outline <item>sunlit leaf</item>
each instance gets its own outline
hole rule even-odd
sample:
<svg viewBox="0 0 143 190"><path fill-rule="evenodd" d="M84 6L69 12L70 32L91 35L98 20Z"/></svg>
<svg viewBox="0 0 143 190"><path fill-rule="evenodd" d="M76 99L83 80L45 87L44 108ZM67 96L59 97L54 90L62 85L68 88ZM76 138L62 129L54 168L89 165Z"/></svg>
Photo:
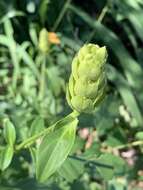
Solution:
<svg viewBox="0 0 143 190"><path fill-rule="evenodd" d="M125 164L123 160L119 157L115 156L112 154L111 154L105 153L107 154L103 154L98 158L97 162L102 164L100 165L102 166L96 166L96 167L100 174L105 180L109 180L112 179L115 174L119 175L122 174L123 170L124 171ZM112 167L107 167L110 166ZM102 165L103 163L103 167Z"/></svg>
<svg viewBox="0 0 143 190"><path fill-rule="evenodd" d="M84 163L78 160L73 159L69 158L68 157L59 169L58 172L62 177L70 182L71 182L76 179L83 173L84 169Z"/></svg>
<svg viewBox="0 0 143 190"><path fill-rule="evenodd" d="M30 136L36 135L37 134L43 130L44 128L44 120L40 117L36 117L36 119L32 122L30 130Z"/></svg>
<svg viewBox="0 0 143 190"><path fill-rule="evenodd" d="M6 169L10 164L14 153L13 147L12 147L8 145L1 150L0 151L0 168L2 171Z"/></svg>
<svg viewBox="0 0 143 190"><path fill-rule="evenodd" d="M37 151L36 166L36 172L37 178L40 182L44 182L61 166L67 157L73 145L75 137L76 128L78 121L77 119L73 119L73 120L66 123L58 129L46 135L45 136L42 141ZM58 128L58 125L55 127Z"/></svg>
<svg viewBox="0 0 143 190"><path fill-rule="evenodd" d="M15 128L12 122L7 118L4 120L4 136L7 143L12 146L14 145L16 138L16 133Z"/></svg>

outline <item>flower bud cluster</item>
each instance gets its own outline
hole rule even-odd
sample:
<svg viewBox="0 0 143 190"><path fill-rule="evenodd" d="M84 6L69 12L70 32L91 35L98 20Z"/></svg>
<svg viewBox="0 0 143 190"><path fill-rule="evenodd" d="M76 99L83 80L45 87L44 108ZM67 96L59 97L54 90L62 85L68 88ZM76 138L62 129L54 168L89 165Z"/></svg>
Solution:
<svg viewBox="0 0 143 190"><path fill-rule="evenodd" d="M99 104L104 97L105 93L106 81L105 64L107 59L107 52L105 47L99 47L98 45L92 44L91 43L83 46L73 60L72 65L72 72L70 77L68 86L67 91L67 100L72 109L78 111L79 113L83 112L88 113L93 111L95 107Z"/></svg>

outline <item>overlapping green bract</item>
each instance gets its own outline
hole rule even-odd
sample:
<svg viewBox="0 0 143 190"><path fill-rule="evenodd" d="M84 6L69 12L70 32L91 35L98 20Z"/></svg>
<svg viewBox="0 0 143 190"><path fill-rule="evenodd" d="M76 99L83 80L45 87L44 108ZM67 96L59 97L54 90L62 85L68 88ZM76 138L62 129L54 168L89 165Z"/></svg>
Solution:
<svg viewBox="0 0 143 190"><path fill-rule="evenodd" d="M105 65L107 57L107 52L105 47L99 47L98 45L92 44L90 43L83 46L73 60L72 65L72 72L70 77L68 86L67 91L67 100L72 109L78 111L79 113L84 112L88 113L93 111L95 107L103 99L105 94L106 80Z"/></svg>

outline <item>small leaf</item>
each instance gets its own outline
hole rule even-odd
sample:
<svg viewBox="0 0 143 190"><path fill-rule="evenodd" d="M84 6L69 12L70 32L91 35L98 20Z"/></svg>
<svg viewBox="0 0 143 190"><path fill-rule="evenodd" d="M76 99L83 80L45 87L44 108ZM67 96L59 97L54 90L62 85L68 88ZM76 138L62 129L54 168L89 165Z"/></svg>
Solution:
<svg viewBox="0 0 143 190"><path fill-rule="evenodd" d="M109 184L109 190L128 190L127 184L125 180L117 181L119 180L114 179L110 181ZM135 190L142 190L140 189L132 189Z"/></svg>
<svg viewBox="0 0 143 190"><path fill-rule="evenodd" d="M135 138L139 140L143 140L143 132L139 131L141 132L137 132L135 135Z"/></svg>
<svg viewBox="0 0 143 190"><path fill-rule="evenodd" d="M68 181L71 182L76 179L78 179L78 177L82 174L84 170L84 166L83 162L79 161L81 160L76 160L69 158L68 157L58 171L58 173Z"/></svg>
<svg viewBox="0 0 143 190"><path fill-rule="evenodd" d="M3 133L4 131L4 136L7 143L12 146L14 145L16 139L16 135L15 128L11 121L7 118L4 120L4 129Z"/></svg>
<svg viewBox="0 0 143 190"><path fill-rule="evenodd" d="M128 83L125 79L113 66L109 65L108 66L108 76L109 80L113 81L115 85L116 85L119 92L124 102L127 107L127 108L135 119L137 120L138 124L142 126L143 122L143 119L137 102L133 92Z"/></svg>
<svg viewBox="0 0 143 190"><path fill-rule="evenodd" d="M48 7L49 1L50 0L40 0L42 1L38 1L40 2L39 11L40 18L42 22L43 25L46 19L48 17L46 16L49 5Z"/></svg>
<svg viewBox="0 0 143 190"><path fill-rule="evenodd" d="M36 135L37 134L43 130L44 128L44 121L41 117L37 117L32 123L31 125L30 132L30 136Z"/></svg>
<svg viewBox="0 0 143 190"><path fill-rule="evenodd" d="M101 166L98 166L96 167L99 172L101 176L102 177L106 180L109 180L113 178L113 175L119 175L123 172L125 168L125 164L123 160L121 158L111 154L106 153L106 154L101 155L98 159L97 161L98 161L99 164L100 162ZM105 164L105 168L104 166ZM107 168L106 166L107 164ZM102 165L103 164L103 167Z"/></svg>
<svg viewBox="0 0 143 190"><path fill-rule="evenodd" d="M0 152L0 169L3 171L4 170L10 165L13 155L14 152L13 147L9 146L7 146L3 148Z"/></svg>
<svg viewBox="0 0 143 190"><path fill-rule="evenodd" d="M36 171L37 179L41 182L45 182L53 173L57 171L63 163L67 157L73 145L75 138L76 127L78 122L77 118L73 118L71 121L71 118L66 117L66 118L57 123L57 124L55 127L56 130L53 131L45 136L37 151L36 164ZM61 125L62 123L62 127Z"/></svg>

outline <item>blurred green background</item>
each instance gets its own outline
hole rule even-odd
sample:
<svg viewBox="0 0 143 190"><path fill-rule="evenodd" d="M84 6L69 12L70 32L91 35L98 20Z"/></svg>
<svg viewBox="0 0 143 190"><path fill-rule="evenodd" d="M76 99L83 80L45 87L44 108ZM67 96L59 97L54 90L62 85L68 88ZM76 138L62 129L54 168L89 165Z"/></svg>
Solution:
<svg viewBox="0 0 143 190"><path fill-rule="evenodd" d="M4 171L0 171L0 190L73 190L143 190L143 80L143 0L32 0L1 0L0 3L0 144L4 145L4 140L2 131L3 125L2 121L4 117L8 116L15 125L17 134L17 143L27 138L29 129L32 122L36 117L43 117L46 127L60 118L71 112L65 98L66 86L70 74L72 58L81 46L85 43L96 43L101 46L106 45L108 52L107 75L108 79L107 96L101 105L97 108L96 112L90 115L81 114L78 128L76 141L73 150L75 154L82 155L86 159L94 159L103 153L110 153L118 157L119 160L115 163L117 170L112 180L108 180L109 171L102 167L104 176L101 176L98 168L91 164L86 165L84 161L79 160L75 162L68 163L62 171L45 185L39 185L36 181L34 175L34 168L28 151L24 150L15 155L10 166ZM49 38L45 39L49 45L48 53L44 57L39 47L39 33L45 27L49 33Z"/></svg>

